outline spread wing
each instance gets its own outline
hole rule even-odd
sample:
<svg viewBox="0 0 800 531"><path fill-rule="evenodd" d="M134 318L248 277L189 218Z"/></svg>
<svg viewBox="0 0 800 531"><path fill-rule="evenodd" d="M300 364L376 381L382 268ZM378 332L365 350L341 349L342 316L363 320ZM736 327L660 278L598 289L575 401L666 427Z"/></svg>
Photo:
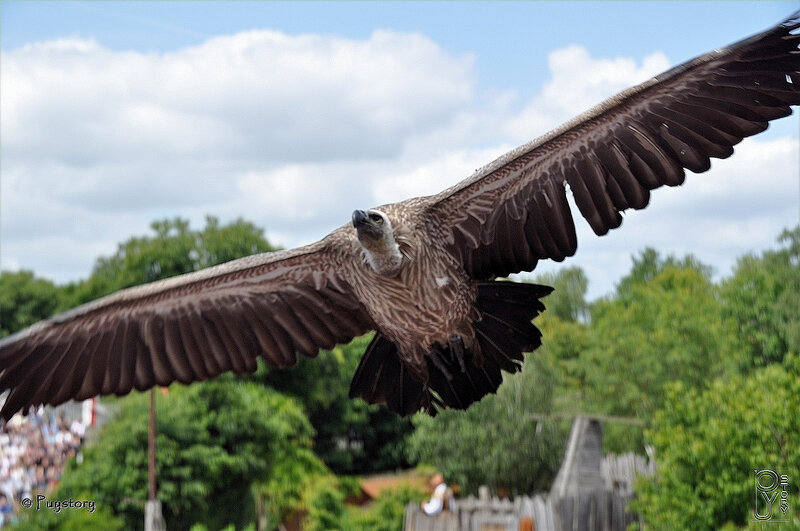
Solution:
<svg viewBox="0 0 800 531"><path fill-rule="evenodd" d="M208 379L226 371L254 372L258 355L276 368L295 364L297 352L314 357L320 348L331 348L373 328L374 324L336 270L346 259L338 231L314 244L293 250L251 256L197 272L123 290L51 318L0 341L0 393L10 390L0 415L7 419L19 410L33 404L57 404L72 399L82 399L101 394L123 394L177 381L184 383Z"/></svg>
<svg viewBox="0 0 800 531"><path fill-rule="evenodd" d="M621 212L629 208L642 209L649 203L650 191L662 185L678 186L684 179L684 168L699 173L709 169L710 157L725 158L732 154L734 144L767 128L769 121L792 114L790 105L800 105L800 55L798 51L800 11L781 24L758 35L687 62L611 98L550 133L512 151L475 173L472 177L430 199L429 214L435 217L439 226L452 227L451 250L458 255L473 278L481 279L534 269L538 260L548 258L559 261L575 253L578 244L565 188L568 184L577 206L596 234L601 235L621 224Z"/></svg>

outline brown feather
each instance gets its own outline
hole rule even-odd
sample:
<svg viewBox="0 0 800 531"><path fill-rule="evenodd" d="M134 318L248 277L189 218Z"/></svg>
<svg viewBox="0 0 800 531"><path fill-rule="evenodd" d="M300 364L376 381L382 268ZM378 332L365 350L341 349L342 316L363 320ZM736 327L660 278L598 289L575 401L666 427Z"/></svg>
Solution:
<svg viewBox="0 0 800 531"><path fill-rule="evenodd" d="M536 288L482 281L533 268L540 259L562 260L577 251L577 237L565 185L569 186L579 210L597 235L619 226L625 209L646 207L652 189L682 184L686 169L701 173L709 168L711 158L726 158L742 138L764 131L769 121L791 114L791 106L800 104L800 14L761 34L687 62L611 98L547 134L509 152L460 183L436 195L379 207L393 227L391 247L380 258L392 268L372 268L352 226L342 226L319 242L293 250L251 256L197 272L117 292L44 321L0 341L0 391L9 391L0 415L6 417L35 403L56 403L102 393L124 394L134 389L207 379L226 371L247 372L255 370L258 355L277 368L295 363L298 354L310 355L377 328L378 332L357 372L350 392L371 401L378 401L403 414L445 406L464 407L497 388L503 378L500 370L517 371L524 352L539 346L539 334L530 321L542 308Z"/></svg>
<svg viewBox="0 0 800 531"><path fill-rule="evenodd" d="M490 256L512 253L505 241L495 241L480 221L490 220L504 203L514 206L503 210L514 221L520 205L527 204L527 220L517 222L525 226L533 254L528 263L518 265L524 270L531 270L540 258L561 259L566 249L553 250L538 227L543 221L533 205L536 190L544 188L546 183L556 184L567 180L580 210L598 235L620 224L616 213L627 208L644 208L649 202L649 191L665 184L675 186L684 182L684 167L698 173L709 169L709 157L724 158L733 153L733 146L743 138L764 131L768 121L791 114L790 106L800 104L800 57L798 53L797 14L793 18L761 34L679 65L651 80L615 96L551 132L508 153L475 173L472 177L432 198L430 209L448 226L452 226L451 246L461 256L469 272L482 279L515 271L487 268L488 264L502 265ZM458 216L466 209L471 209L469 221ZM491 196L491 205L477 202ZM533 190L529 185L533 182L542 183Z"/></svg>

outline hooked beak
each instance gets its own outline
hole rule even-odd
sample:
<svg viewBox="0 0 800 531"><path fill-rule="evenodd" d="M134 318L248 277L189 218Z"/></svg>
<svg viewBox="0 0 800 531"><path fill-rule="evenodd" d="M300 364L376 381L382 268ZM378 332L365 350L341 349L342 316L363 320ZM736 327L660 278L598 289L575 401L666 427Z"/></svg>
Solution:
<svg viewBox="0 0 800 531"><path fill-rule="evenodd" d="M353 225L357 232L358 238L363 243L366 239L374 241L380 241L384 236L383 228L371 218L367 211L359 210L353 211L352 219Z"/></svg>
<svg viewBox="0 0 800 531"><path fill-rule="evenodd" d="M352 215L352 221L354 228L358 229L368 223L368 218L366 212L362 210L355 210Z"/></svg>

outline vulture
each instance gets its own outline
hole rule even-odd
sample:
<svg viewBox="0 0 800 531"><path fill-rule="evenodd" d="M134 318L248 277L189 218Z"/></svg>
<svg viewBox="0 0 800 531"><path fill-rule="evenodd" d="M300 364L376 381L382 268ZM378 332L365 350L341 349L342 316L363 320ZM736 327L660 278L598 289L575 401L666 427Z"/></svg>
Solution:
<svg viewBox="0 0 800 531"><path fill-rule="evenodd" d="M31 406L109 394L123 395L135 389L206 380L227 371L246 373L256 371L258 358L277 368L295 365L299 354L311 356L368 332L375 331L353 378L349 394L403 415L446 408L464 409L500 386L503 372L519 371L524 355L540 346L541 334L531 321L545 308L540 299L552 291L549 287L500 280L512 273L533 270L540 259L561 261L577 252L576 232L567 192L597 236L621 225L623 210L646 208L652 189L682 184L686 169L698 174L709 169L711 157L727 158L741 139L766 130L769 121L793 114L791 106L800 104L800 15L799 11L770 30L696 58L614 96L554 130L511 151L442 193L353 212L351 220L319 241L296 249L254 255L188 274L119 291L43 321L0 340L0 393L6 394L0 414L4 419Z"/></svg>

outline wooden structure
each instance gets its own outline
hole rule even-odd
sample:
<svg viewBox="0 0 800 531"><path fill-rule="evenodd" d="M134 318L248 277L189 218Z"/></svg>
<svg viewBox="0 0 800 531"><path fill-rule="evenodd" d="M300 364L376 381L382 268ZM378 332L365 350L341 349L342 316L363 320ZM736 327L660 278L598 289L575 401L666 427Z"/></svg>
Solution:
<svg viewBox="0 0 800 531"><path fill-rule="evenodd" d="M556 497L563 497L602 489L604 485L600 464L602 460L603 428L601 423L597 420L579 417L574 419L566 447L561 467L551 488L550 495Z"/></svg>
<svg viewBox="0 0 800 531"><path fill-rule="evenodd" d="M561 466L550 492L546 494L516 497L513 501L489 496L488 489L482 488L479 496L454 500L451 510L436 516L426 516L416 504L409 504L406 508L404 530L409 531L515 531L532 528L538 531L625 531L628 525L636 521L637 517L625 509L633 496L633 483L637 475L653 475L654 467L646 458L632 454L602 456L602 424L599 420L580 417L574 420Z"/></svg>

